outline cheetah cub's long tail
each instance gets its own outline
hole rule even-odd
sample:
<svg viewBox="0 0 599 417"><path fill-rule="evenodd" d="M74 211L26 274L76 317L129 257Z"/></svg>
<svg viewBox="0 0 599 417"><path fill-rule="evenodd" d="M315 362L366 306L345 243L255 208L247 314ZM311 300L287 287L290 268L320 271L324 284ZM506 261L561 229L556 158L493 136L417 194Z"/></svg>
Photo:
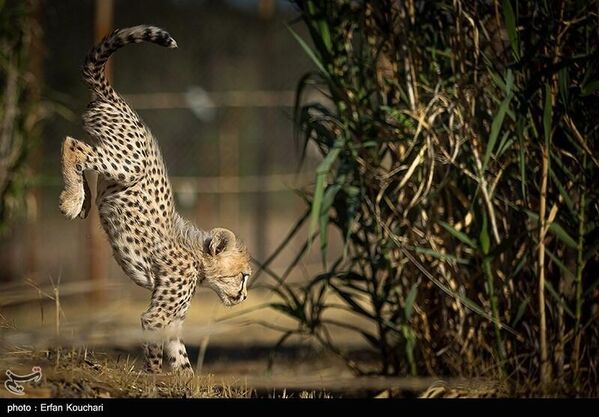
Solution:
<svg viewBox="0 0 599 417"><path fill-rule="evenodd" d="M107 36L96 46L90 51L86 58L83 68L83 76L84 80L90 89L94 99L116 100L119 97L105 78L105 65L110 56L118 49L130 43L150 42L169 48L176 48L178 43L164 30L157 27L145 25L141 25L122 29L117 29Z"/></svg>

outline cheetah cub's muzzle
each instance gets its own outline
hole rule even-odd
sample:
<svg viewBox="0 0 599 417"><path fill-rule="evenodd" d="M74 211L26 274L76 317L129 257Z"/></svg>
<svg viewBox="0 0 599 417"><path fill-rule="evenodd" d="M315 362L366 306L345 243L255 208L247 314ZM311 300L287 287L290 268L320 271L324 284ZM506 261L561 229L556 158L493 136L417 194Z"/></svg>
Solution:
<svg viewBox="0 0 599 417"><path fill-rule="evenodd" d="M251 274L250 257L245 246L230 230L221 228L215 228L210 231L210 237L206 240L205 251L208 256L205 259L205 280L207 284L219 297L225 306L231 306L243 302L247 297L247 284Z"/></svg>

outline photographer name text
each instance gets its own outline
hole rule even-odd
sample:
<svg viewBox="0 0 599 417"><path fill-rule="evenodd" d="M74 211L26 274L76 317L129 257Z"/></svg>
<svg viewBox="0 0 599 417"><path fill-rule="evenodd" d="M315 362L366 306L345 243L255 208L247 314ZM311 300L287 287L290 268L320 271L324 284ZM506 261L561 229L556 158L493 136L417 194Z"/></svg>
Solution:
<svg viewBox="0 0 599 417"><path fill-rule="evenodd" d="M36 412L52 413L59 412L61 413L66 412L80 413L78 412L103 412L103 404L81 403L69 403L57 404L49 402L42 402L38 404L11 403L7 405L7 413Z"/></svg>

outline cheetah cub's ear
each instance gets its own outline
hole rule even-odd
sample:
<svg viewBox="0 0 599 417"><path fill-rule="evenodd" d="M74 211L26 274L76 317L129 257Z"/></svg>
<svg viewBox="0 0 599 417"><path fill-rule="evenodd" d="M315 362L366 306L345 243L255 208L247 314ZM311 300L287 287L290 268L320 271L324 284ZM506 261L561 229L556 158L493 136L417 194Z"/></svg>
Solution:
<svg viewBox="0 0 599 417"><path fill-rule="evenodd" d="M233 248L235 246L236 238L233 232L227 229L221 228L215 228L210 231L210 237L207 243L208 249L208 253L213 256L215 256Z"/></svg>

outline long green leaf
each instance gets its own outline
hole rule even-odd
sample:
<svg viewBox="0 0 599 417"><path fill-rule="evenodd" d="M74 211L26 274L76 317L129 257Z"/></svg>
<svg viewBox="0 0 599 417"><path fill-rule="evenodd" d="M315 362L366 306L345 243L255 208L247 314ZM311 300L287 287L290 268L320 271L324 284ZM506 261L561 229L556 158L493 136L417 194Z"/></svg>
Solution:
<svg viewBox="0 0 599 417"><path fill-rule="evenodd" d="M575 279L574 273L568 269L562 261L555 256L552 252L547 249L546 248L546 253L552 261L554 263L558 266L561 271L571 279Z"/></svg>
<svg viewBox="0 0 599 417"><path fill-rule="evenodd" d="M599 89L599 80L593 80L582 85L581 90L582 96L586 96L591 95L598 91Z"/></svg>
<svg viewBox="0 0 599 417"><path fill-rule="evenodd" d="M457 230L452 226L449 224L443 221L439 221L439 224L453 236L457 238L459 240L471 247L471 248L476 249L477 247L476 243L465 234L464 233Z"/></svg>
<svg viewBox="0 0 599 417"><path fill-rule="evenodd" d="M550 225L548 229L550 231L566 244L571 247L574 248L576 247L576 243L574 239L569 235L561 225L554 221Z"/></svg>
<svg viewBox="0 0 599 417"><path fill-rule="evenodd" d="M577 245L575 240L570 236L560 224L555 221L549 225L548 230L556 236L563 242L568 246L576 250ZM539 218L538 214L526 209L524 209L530 220L538 224L538 218Z"/></svg>
<svg viewBox="0 0 599 417"><path fill-rule="evenodd" d="M519 38L516 25L516 18L510 0L503 0L503 12L505 25L512 51L512 53L516 61L519 61L520 55Z"/></svg>
<svg viewBox="0 0 599 417"><path fill-rule="evenodd" d="M325 158L319 165L316 171L316 184L312 204L310 217L309 234L311 236L315 232L320 216L325 187L326 177L332 165L337 158L340 152L340 148L334 146Z"/></svg>
<svg viewBox="0 0 599 417"><path fill-rule="evenodd" d="M404 312L406 320L410 320L412 313L418 290L418 283L416 283L412 285L412 286L406 297L405 305L404 308Z"/></svg>
<svg viewBox="0 0 599 417"><path fill-rule="evenodd" d="M545 287L550 295L553 297L556 302L562 306L564 310L571 318L575 318L574 314L566 304L563 298L559 296L557 292L554 288L550 281L546 281L545 283Z"/></svg>
<svg viewBox="0 0 599 417"><path fill-rule="evenodd" d="M495 153L495 158L498 158L506 152L511 146L514 142L513 138L508 139L510 136L511 132L509 131L505 131L503 136L499 143L496 154Z"/></svg>
<svg viewBox="0 0 599 417"><path fill-rule="evenodd" d="M485 212L484 213L483 211L482 216L483 222L482 220L481 230L480 234L479 239L481 246L482 252L485 256L489 253L490 247L490 240L488 232L488 225L487 216Z"/></svg>
<svg viewBox="0 0 599 417"><path fill-rule="evenodd" d="M512 98L511 90L512 81L508 81L506 88L508 92L506 97L501 104L491 126L491 130L484 157L482 171L485 172L490 158L492 154L507 111ZM509 80L513 80L513 75L509 69L507 79Z"/></svg>
<svg viewBox="0 0 599 417"><path fill-rule="evenodd" d="M319 218L320 238L320 247L323 265L326 270L326 252L328 241L329 211L333 204L336 195L341 188L340 184L335 183L329 186L324 193L321 205Z"/></svg>
<svg viewBox="0 0 599 417"><path fill-rule="evenodd" d="M308 56L315 64L319 70L324 76L328 78L329 76L328 72L323 65L320 58L316 55L318 54L312 50L306 43L291 27L287 26L288 29L297 41Z"/></svg>
<svg viewBox="0 0 599 417"><path fill-rule="evenodd" d="M573 217L576 217L577 215L575 208L574 203L570 197L570 193L566 190L559 178L555 173L551 166L549 171L552 182L556 185L558 189L560 194L564 200L568 209Z"/></svg>
<svg viewBox="0 0 599 417"><path fill-rule="evenodd" d="M322 18L317 18L318 13L316 9L315 5L313 1L308 1L307 3L310 14L313 19L316 23L316 29L318 30L319 38L325 46L326 51L330 53L332 49L332 44L330 32L328 25L326 20Z"/></svg>

